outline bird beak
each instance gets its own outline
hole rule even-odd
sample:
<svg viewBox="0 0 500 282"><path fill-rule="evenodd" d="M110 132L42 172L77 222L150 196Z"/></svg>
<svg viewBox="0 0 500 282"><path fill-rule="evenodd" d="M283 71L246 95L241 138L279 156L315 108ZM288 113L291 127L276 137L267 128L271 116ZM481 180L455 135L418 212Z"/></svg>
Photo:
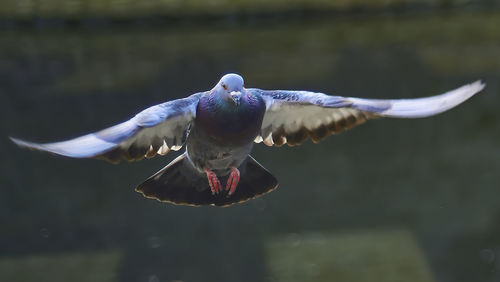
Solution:
<svg viewBox="0 0 500 282"><path fill-rule="evenodd" d="M240 91L232 91L230 94L231 97L233 102L234 102L237 107L240 103L241 93Z"/></svg>

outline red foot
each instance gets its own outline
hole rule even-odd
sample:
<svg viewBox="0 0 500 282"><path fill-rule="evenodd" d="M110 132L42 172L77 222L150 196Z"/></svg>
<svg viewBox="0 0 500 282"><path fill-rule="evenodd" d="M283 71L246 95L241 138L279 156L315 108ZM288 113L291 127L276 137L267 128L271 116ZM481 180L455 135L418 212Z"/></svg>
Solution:
<svg viewBox="0 0 500 282"><path fill-rule="evenodd" d="M238 169L234 167L231 167L232 172L231 173L228 179L226 187L226 191L229 190L228 195L228 196L233 194L235 191L240 179L240 173Z"/></svg>
<svg viewBox="0 0 500 282"><path fill-rule="evenodd" d="M213 195L222 191L222 189L220 181L218 179L216 174L207 168L206 167L205 171L211 191Z"/></svg>

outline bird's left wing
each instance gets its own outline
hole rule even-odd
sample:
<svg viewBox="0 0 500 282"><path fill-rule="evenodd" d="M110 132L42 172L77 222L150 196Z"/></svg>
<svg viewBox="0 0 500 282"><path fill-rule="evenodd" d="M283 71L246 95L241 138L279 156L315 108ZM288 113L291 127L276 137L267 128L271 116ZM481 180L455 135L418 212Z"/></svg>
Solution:
<svg viewBox="0 0 500 282"><path fill-rule="evenodd" d="M197 93L188 97L167 102L153 106L144 110L129 120L106 129L69 140L60 142L39 144L11 138L13 142L22 147L54 153L60 155L77 158L98 158L117 163L120 159L137 160L146 157L150 158L158 154L164 155L171 150L179 150L184 143L190 124L195 117L197 104L202 93Z"/></svg>
<svg viewBox="0 0 500 282"><path fill-rule="evenodd" d="M266 111L260 133L255 140L256 143L264 142L268 146L280 146L286 143L291 146L299 145L310 136L315 143L327 136L363 123L367 120L379 117L410 118L420 118L435 115L455 107L483 89L485 85L479 81L475 82L461 87L443 94L429 97L412 99L387 100L381 99L367 99L337 96L330 96L325 94L306 91L296 91L248 89L250 91L260 94L266 101Z"/></svg>

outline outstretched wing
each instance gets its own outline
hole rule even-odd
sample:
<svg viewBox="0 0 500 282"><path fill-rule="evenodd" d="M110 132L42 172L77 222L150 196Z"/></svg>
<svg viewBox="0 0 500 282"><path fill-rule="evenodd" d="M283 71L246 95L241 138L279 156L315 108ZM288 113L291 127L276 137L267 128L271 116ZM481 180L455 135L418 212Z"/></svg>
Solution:
<svg viewBox="0 0 500 282"><path fill-rule="evenodd" d="M144 110L129 120L106 129L69 140L60 142L39 144L12 138L10 139L19 146L37 150L50 152L60 155L77 158L101 158L113 162L119 162L121 158L136 160L146 157L150 158L158 154L163 155L172 150L179 150L184 143L190 124L195 117L197 104L202 93L198 93L185 98L171 101L153 106Z"/></svg>
<svg viewBox="0 0 500 282"><path fill-rule="evenodd" d="M306 91L287 91L279 90L269 91L257 89L247 89L260 94L266 101L267 108L260 133L255 140L256 143L264 142L268 146L280 146L286 143L291 146L299 145L310 136L315 143L327 136L363 123L367 120L379 117L410 118L418 118L430 116L446 111L458 105L483 89L485 85L479 81L474 82L443 94L424 98L392 100L374 99L367 99L326 95L322 93L317 93Z"/></svg>

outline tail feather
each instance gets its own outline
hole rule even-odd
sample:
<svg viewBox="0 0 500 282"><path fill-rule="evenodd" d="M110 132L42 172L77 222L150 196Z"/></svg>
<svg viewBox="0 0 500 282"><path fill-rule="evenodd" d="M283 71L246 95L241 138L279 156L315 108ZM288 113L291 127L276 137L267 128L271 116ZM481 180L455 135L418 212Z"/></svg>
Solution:
<svg viewBox="0 0 500 282"><path fill-rule="evenodd" d="M227 193L212 194L205 174L199 173L190 163L183 154L174 160L164 168L139 185L135 191L142 193L145 197L155 199L162 202L168 202L180 205L187 205L198 206L202 205L221 206L227 206L246 201L272 191L278 186L278 182L275 177L250 156L239 166L240 174L240 181L234 194L228 196ZM226 183L228 176L219 177L222 183Z"/></svg>

